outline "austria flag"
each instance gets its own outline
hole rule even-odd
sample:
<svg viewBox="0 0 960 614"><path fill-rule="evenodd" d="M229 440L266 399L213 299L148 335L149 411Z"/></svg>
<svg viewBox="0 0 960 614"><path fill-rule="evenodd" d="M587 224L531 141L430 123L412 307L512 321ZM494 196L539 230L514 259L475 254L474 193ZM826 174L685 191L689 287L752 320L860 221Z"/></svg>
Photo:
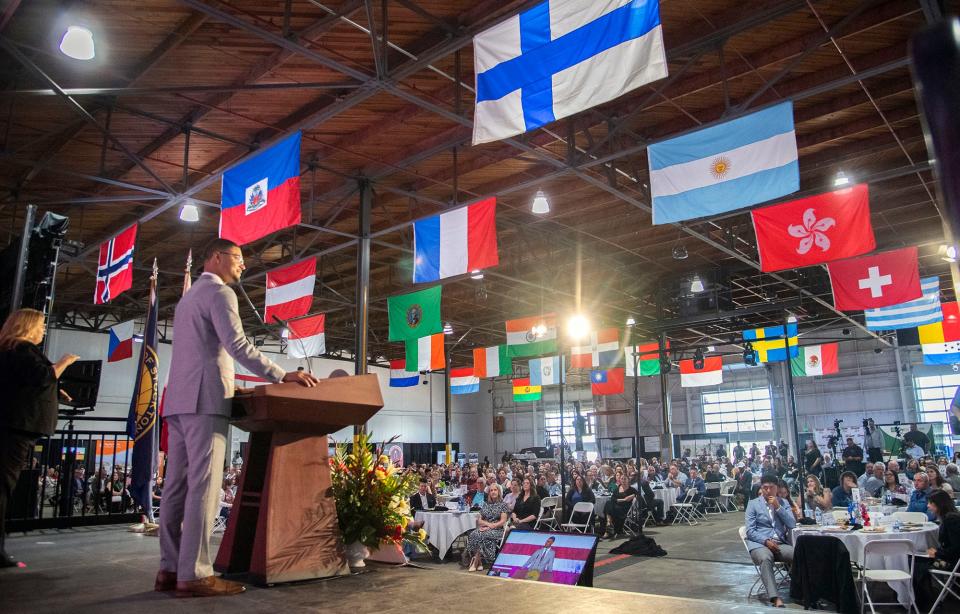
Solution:
<svg viewBox="0 0 960 614"><path fill-rule="evenodd" d="M220 237L242 245L297 223L301 221L299 166L301 134L297 132L279 143L225 172L222 181Z"/></svg>
<svg viewBox="0 0 960 614"><path fill-rule="evenodd" d="M414 223L414 260L413 283L425 283L498 265L495 216L496 198L489 198L468 207L464 207Z"/></svg>
<svg viewBox="0 0 960 614"><path fill-rule="evenodd" d="M311 309L316 278L316 257L281 268L268 271L266 278L266 295L265 320L270 323L274 322L274 317L285 320L306 315Z"/></svg>
<svg viewBox="0 0 960 614"><path fill-rule="evenodd" d="M303 359L321 355L325 353L325 314L316 315L289 322L287 345L287 354L289 358Z"/></svg>

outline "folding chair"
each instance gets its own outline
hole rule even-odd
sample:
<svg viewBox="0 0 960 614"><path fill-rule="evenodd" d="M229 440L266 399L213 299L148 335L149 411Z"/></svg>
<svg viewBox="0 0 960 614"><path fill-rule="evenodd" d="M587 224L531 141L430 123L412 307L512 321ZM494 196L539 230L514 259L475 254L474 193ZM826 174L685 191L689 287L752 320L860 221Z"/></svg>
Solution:
<svg viewBox="0 0 960 614"><path fill-rule="evenodd" d="M860 612L863 613L865 604L869 604L872 614L876 614L875 605L902 605L898 602L874 602L869 594L868 585L872 582L881 582L902 581L907 582L910 600L907 606L907 611L917 611L912 581L914 558L910 555L914 554L915 546L910 540L874 540L866 543L864 547L863 564L863 570L861 575L862 587ZM910 563L910 571L870 567L870 555L881 556L908 556Z"/></svg>
<svg viewBox="0 0 960 614"><path fill-rule="evenodd" d="M632 538L640 535L647 522L652 516L652 511L641 504L641 500L638 495L634 500L624 522L624 529Z"/></svg>
<svg viewBox="0 0 960 614"><path fill-rule="evenodd" d="M724 512L733 512L740 511L734 500L734 491L737 483L731 479L722 483L721 484L719 504L721 508Z"/></svg>
<svg viewBox="0 0 960 614"><path fill-rule="evenodd" d="M570 522L564 523L560 526L562 530L570 532L578 532L586 535L588 529L593 533L593 523L594 503L581 501L576 503L571 511ZM586 522L580 523L572 522L576 514L587 514Z"/></svg>
<svg viewBox="0 0 960 614"><path fill-rule="evenodd" d="M228 517L224 516L220 513L225 508L222 503L220 509L214 520L212 532L215 533L222 531L225 531L227 523Z"/></svg>
<svg viewBox="0 0 960 614"><path fill-rule="evenodd" d="M924 512L916 512L898 511L893 513L893 518L899 520L903 523L913 523L922 524L927 522L930 520Z"/></svg>
<svg viewBox="0 0 960 614"><path fill-rule="evenodd" d="M557 509L560 503L560 497L546 497L541 500L541 506L534 526L534 530L539 530L542 526L553 530L557 530L559 522L556 516Z"/></svg>
<svg viewBox="0 0 960 614"><path fill-rule="evenodd" d="M682 502L674 504L676 512L672 524L677 524L681 522L685 522L689 525L695 525L699 524L696 512L696 505L692 502L698 492L695 488L688 489Z"/></svg>
<svg viewBox="0 0 960 614"><path fill-rule="evenodd" d="M755 569L756 573L756 578L748 592L748 599L761 595L760 591L754 591L758 586L762 586L762 578L760 568L753 560L750 554L750 550L746 542L746 527L742 526L739 529L739 536L751 562ZM779 561L774 561L773 568L775 577L777 580L778 584L783 584L789 577L787 569L784 563Z"/></svg>
<svg viewBox="0 0 960 614"><path fill-rule="evenodd" d="M948 592L955 598L960 600L960 595L950 587L958 587L957 581L960 577L960 559L950 571L930 569L931 578L942 587L937 599L934 603L929 612L932 614L945 598ZM940 580L942 576L945 580Z"/></svg>
<svg viewBox="0 0 960 614"><path fill-rule="evenodd" d="M704 507L705 514L719 514L723 513L719 502L723 489L723 483L719 482L707 482L705 494L702 499Z"/></svg>

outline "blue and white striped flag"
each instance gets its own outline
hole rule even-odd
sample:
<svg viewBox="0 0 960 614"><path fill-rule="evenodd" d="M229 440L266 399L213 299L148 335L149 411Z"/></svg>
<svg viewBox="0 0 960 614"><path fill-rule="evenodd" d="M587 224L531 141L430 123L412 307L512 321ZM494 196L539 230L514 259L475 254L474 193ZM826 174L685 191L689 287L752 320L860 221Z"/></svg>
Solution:
<svg viewBox="0 0 960 614"><path fill-rule="evenodd" d="M939 295L940 286L938 275L921 279L921 289L923 294L921 298L881 308L864 310L867 329L875 331L905 329L942 321L943 317Z"/></svg>
<svg viewBox="0 0 960 614"><path fill-rule="evenodd" d="M794 128L792 102L788 101L731 121L650 145L648 151L654 224L664 224L716 215L760 203L792 193L799 189L798 153Z"/></svg>
<svg viewBox="0 0 960 614"><path fill-rule="evenodd" d="M559 356L554 356L529 360L530 386L542 386L557 385L561 383L561 372Z"/></svg>
<svg viewBox="0 0 960 614"><path fill-rule="evenodd" d="M473 140L474 145L517 135L614 99L638 87L667 76L668 70L661 29L658 0L549 0L478 34L473 40L476 81L476 104Z"/></svg>

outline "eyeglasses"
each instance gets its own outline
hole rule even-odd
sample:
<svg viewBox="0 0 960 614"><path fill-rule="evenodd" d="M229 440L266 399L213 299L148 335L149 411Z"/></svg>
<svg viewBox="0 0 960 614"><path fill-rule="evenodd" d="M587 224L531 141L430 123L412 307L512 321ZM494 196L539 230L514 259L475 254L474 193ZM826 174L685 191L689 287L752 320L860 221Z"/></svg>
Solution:
<svg viewBox="0 0 960 614"><path fill-rule="evenodd" d="M218 251L218 253L222 254L227 255L237 260L238 263L242 265L244 264L244 260L243 256L239 254L235 254L230 252Z"/></svg>

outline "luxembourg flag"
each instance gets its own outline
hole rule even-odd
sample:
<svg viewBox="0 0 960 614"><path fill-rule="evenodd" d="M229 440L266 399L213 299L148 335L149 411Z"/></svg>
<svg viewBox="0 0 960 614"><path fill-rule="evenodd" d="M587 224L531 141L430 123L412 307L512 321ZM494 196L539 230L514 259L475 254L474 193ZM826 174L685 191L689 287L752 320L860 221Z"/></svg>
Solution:
<svg viewBox="0 0 960 614"><path fill-rule="evenodd" d="M137 225L134 224L100 246L98 265L96 276L94 304L105 304L132 286L133 266L133 257L136 239Z"/></svg>
<svg viewBox="0 0 960 614"><path fill-rule="evenodd" d="M298 359L308 358L325 354L325 314L318 314L297 320L291 320L288 324L287 353L288 357Z"/></svg>
<svg viewBox="0 0 960 614"><path fill-rule="evenodd" d="M132 320L112 326L109 331L108 362L118 362L132 357L133 347L134 325L134 321Z"/></svg>
<svg viewBox="0 0 960 614"><path fill-rule="evenodd" d="M450 370L450 378L451 394L456 395L461 395L475 393L479 391L479 378L475 376L473 367L467 367L463 368L455 368Z"/></svg>
<svg viewBox="0 0 960 614"><path fill-rule="evenodd" d="M799 189L798 154L794 127L792 102L788 101L736 119L651 145L648 152L654 225L712 216L763 202L795 192Z"/></svg>
<svg viewBox="0 0 960 614"><path fill-rule="evenodd" d="M268 271L266 277L266 303L264 319L269 323L274 323L274 317L285 320L306 315L311 309L316 278L316 258L309 258L308 260Z"/></svg>
<svg viewBox="0 0 960 614"><path fill-rule="evenodd" d="M405 367L406 363L405 359L390 360L390 374L389 387L410 387L418 385L420 380L420 376L418 371L407 371Z"/></svg>
<svg viewBox="0 0 960 614"><path fill-rule="evenodd" d="M221 214L219 236L242 245L301 222L299 164L302 133L298 132L223 173L221 192Z"/></svg>
<svg viewBox="0 0 960 614"><path fill-rule="evenodd" d="M477 203L422 220L414 223L414 258L413 283L425 283L495 266L499 263L496 234L496 198L489 198Z"/></svg>

